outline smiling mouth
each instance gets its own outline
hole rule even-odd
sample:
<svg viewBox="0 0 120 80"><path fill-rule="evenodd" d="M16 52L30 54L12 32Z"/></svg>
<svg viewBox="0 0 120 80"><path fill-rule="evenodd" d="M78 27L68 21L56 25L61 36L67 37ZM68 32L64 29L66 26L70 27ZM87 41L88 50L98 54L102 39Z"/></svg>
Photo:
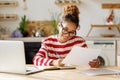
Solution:
<svg viewBox="0 0 120 80"><path fill-rule="evenodd" d="M69 36L63 36L64 39L69 39Z"/></svg>

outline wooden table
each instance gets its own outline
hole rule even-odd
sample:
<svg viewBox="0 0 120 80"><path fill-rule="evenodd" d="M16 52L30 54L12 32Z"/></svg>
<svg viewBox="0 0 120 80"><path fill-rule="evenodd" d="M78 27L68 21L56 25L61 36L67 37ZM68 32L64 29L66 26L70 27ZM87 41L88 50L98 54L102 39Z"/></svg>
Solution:
<svg viewBox="0 0 120 80"><path fill-rule="evenodd" d="M117 28L117 29L120 33L120 24L116 24L108 25L96 24L92 24L90 29L87 34L87 38L88 37L93 28L104 28L108 27L113 28Z"/></svg>
<svg viewBox="0 0 120 80"><path fill-rule="evenodd" d="M12 74L4 73L0 73L0 80L120 80L120 76L115 77L114 75L108 75L94 76L90 76L83 74L82 74L79 72L77 72L81 69L87 69L90 67L86 67L82 66L81 67L77 67L77 69L65 70L53 70L45 71L37 73L26 75ZM116 69L120 69L120 67L114 67L116 66L112 67L106 67L109 68Z"/></svg>

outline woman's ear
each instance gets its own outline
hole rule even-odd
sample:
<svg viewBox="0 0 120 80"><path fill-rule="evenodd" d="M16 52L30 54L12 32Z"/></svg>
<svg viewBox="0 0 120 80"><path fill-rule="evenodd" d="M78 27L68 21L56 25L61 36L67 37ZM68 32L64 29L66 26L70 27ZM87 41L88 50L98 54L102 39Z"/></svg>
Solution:
<svg viewBox="0 0 120 80"><path fill-rule="evenodd" d="M57 29L59 31L61 24L59 23L58 22Z"/></svg>

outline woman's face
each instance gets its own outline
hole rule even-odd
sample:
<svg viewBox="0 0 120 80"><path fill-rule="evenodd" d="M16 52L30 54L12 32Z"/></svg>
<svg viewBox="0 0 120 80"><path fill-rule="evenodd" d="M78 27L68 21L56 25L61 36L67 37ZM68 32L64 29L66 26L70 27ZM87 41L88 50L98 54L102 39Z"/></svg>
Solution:
<svg viewBox="0 0 120 80"><path fill-rule="evenodd" d="M75 37L76 25L74 23L70 22L62 22L64 23L60 23L58 29L59 30L58 39L60 42L65 42L72 38L74 35Z"/></svg>

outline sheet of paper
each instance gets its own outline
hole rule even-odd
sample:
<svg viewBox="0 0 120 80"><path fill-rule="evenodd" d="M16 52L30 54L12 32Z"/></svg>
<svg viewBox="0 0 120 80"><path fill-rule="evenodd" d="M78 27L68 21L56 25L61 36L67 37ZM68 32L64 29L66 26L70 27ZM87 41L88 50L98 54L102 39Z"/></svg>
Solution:
<svg viewBox="0 0 120 80"><path fill-rule="evenodd" d="M63 61L62 63L76 65L88 65L89 61L93 61L92 60L97 58L99 55L101 51L101 49L94 49L88 48L84 48L77 46L73 46L72 50L70 52Z"/></svg>

